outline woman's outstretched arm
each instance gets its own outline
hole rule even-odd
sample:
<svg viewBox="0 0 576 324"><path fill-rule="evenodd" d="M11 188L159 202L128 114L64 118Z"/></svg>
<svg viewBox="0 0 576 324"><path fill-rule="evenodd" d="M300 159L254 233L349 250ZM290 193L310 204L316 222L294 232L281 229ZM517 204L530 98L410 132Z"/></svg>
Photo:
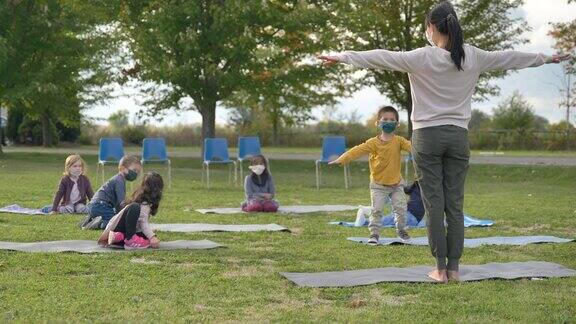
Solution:
<svg viewBox="0 0 576 324"><path fill-rule="evenodd" d="M406 72L412 72L418 69L423 60L424 54L424 48L420 48L418 49L406 52L398 52L385 50L381 49L365 51L347 51L332 55L325 55L319 56L319 59L323 60L324 64L329 66L340 62L350 64L357 67L375 69L382 69Z"/></svg>

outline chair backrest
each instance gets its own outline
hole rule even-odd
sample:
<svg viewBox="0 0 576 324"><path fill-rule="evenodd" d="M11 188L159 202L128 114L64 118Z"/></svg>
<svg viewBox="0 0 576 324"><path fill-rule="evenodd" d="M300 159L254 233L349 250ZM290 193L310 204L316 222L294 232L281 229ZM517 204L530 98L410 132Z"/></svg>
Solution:
<svg viewBox="0 0 576 324"><path fill-rule="evenodd" d="M142 161L167 161L168 159L166 148L165 139L163 138L146 138L143 140L142 157Z"/></svg>
<svg viewBox="0 0 576 324"><path fill-rule="evenodd" d="M328 162L336 159L346 151L346 142L345 137L341 136L327 136L323 138L322 151L321 161Z"/></svg>
<svg viewBox="0 0 576 324"><path fill-rule="evenodd" d="M239 137L238 144L238 159L245 159L255 155L261 154L261 147L259 137Z"/></svg>
<svg viewBox="0 0 576 324"><path fill-rule="evenodd" d="M203 161L229 161L228 144L226 138L206 138L204 141L204 154Z"/></svg>
<svg viewBox="0 0 576 324"><path fill-rule="evenodd" d="M99 161L110 162L116 162L120 160L124 155L124 150L123 143L121 138L100 138L99 155Z"/></svg>

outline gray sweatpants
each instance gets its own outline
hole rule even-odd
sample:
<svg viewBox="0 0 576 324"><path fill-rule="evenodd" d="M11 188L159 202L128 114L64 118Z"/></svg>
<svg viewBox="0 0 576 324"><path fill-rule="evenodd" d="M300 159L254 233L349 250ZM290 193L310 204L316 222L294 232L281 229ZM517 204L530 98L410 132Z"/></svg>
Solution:
<svg viewBox="0 0 576 324"><path fill-rule="evenodd" d="M463 208L464 198L464 185L467 172L470 153L469 148L468 131L460 127L449 125L415 129L412 136L412 152L416 177L420 185L427 223L428 239L432 254L436 259L438 269L458 270L459 262L463 252L464 236ZM444 222L446 219L447 227Z"/></svg>
<svg viewBox="0 0 576 324"><path fill-rule="evenodd" d="M403 187L403 181L400 181L400 183L394 186L386 186L377 184L373 182L370 183L370 188L372 204L372 209L370 217L369 228L371 235L380 235L380 229L382 225L382 211L389 197L391 199L396 229L405 229L406 225L407 202Z"/></svg>

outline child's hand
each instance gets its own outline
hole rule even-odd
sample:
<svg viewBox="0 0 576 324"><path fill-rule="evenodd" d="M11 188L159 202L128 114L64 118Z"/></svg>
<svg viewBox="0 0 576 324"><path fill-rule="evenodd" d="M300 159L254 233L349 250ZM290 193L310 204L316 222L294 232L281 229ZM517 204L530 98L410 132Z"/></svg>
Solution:
<svg viewBox="0 0 576 324"><path fill-rule="evenodd" d="M322 64L328 67L336 64L340 62L338 58L334 56L332 56L322 55L317 57L321 60L322 60Z"/></svg>
<svg viewBox="0 0 576 324"><path fill-rule="evenodd" d="M56 211L51 211L49 214L51 215L58 214L58 212Z"/></svg>
<svg viewBox="0 0 576 324"><path fill-rule="evenodd" d="M160 243L160 240L155 236L153 236L150 240L150 247L153 248L158 248Z"/></svg>
<svg viewBox="0 0 576 324"><path fill-rule="evenodd" d="M262 197L268 200L272 198L272 195L269 193L264 193L263 192Z"/></svg>

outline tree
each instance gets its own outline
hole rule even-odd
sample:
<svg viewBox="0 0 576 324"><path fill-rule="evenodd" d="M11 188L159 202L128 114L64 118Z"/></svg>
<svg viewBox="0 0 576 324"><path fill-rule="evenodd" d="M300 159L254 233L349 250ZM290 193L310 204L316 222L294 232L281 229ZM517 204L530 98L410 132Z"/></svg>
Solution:
<svg viewBox="0 0 576 324"><path fill-rule="evenodd" d="M78 1L72 0L15 0L0 2L0 103L11 109L18 106L28 118L40 120L42 124L43 145L48 146L53 142L51 127L57 121L69 126L80 122L79 113L81 108L108 97L110 92L102 86L109 81L108 67L102 59L112 48L107 41L109 36L101 27L105 22L100 20L111 6L105 0Z"/></svg>
<svg viewBox="0 0 576 324"><path fill-rule="evenodd" d="M233 94L245 91L241 96L254 98L252 89L261 88L262 82L270 84L281 77L277 72L299 69L301 62L297 60L318 51L323 44L321 31L326 27L327 15L317 3L322 1L230 0L162 1L125 0L121 15L125 33L131 39L129 43L136 63L140 67L137 75L140 80L154 84L143 88L148 113L154 115L168 109L195 109L202 115L202 138L215 137L215 117L217 104L231 98ZM279 92L275 90L269 95L262 93L271 107L278 107L274 100L279 100ZM301 81L305 83L307 75L301 74Z"/></svg>
<svg viewBox="0 0 576 324"><path fill-rule="evenodd" d="M399 51L409 51L426 45L424 20L427 13L437 0L405 0L391 1L369 0L339 0L335 6L335 12L331 20L340 35L337 50L366 50L378 48ZM522 0L462 0L455 4L464 32L464 38L466 42L487 50L500 50L509 49L526 41L521 34L528 29L524 19L513 17L508 13L522 5ZM412 101L410 93L410 85L407 74L398 72L378 70L369 70L365 76L360 77L358 81L364 86L375 86L379 91L402 109L407 110L409 119L409 134L411 134L412 126L410 119L412 112ZM495 71L481 75L474 100L483 100L489 96L498 94L498 88L488 83L490 79L504 77L508 73L504 71Z"/></svg>
<svg viewBox="0 0 576 324"><path fill-rule="evenodd" d="M516 91L509 97L499 104L494 111L492 121L495 128L499 130L515 130L523 132L533 127L535 120L535 115L532 107L519 92Z"/></svg>
<svg viewBox="0 0 576 324"><path fill-rule="evenodd" d="M552 31L549 33L556 41L554 48L561 53L572 53L572 60L567 62L562 65L562 75L558 76L559 82L557 87L563 99L560 103L560 108L566 108L566 121L565 125L566 141L566 150L570 149L570 142L571 122L570 113L572 108L576 108L576 19L569 22L552 24ZM573 0L567 2L570 3L575 1Z"/></svg>
<svg viewBox="0 0 576 324"><path fill-rule="evenodd" d="M477 109L472 109L471 114L471 119L469 123L469 129L472 130L476 130L481 129L490 123L491 119L489 115Z"/></svg>

